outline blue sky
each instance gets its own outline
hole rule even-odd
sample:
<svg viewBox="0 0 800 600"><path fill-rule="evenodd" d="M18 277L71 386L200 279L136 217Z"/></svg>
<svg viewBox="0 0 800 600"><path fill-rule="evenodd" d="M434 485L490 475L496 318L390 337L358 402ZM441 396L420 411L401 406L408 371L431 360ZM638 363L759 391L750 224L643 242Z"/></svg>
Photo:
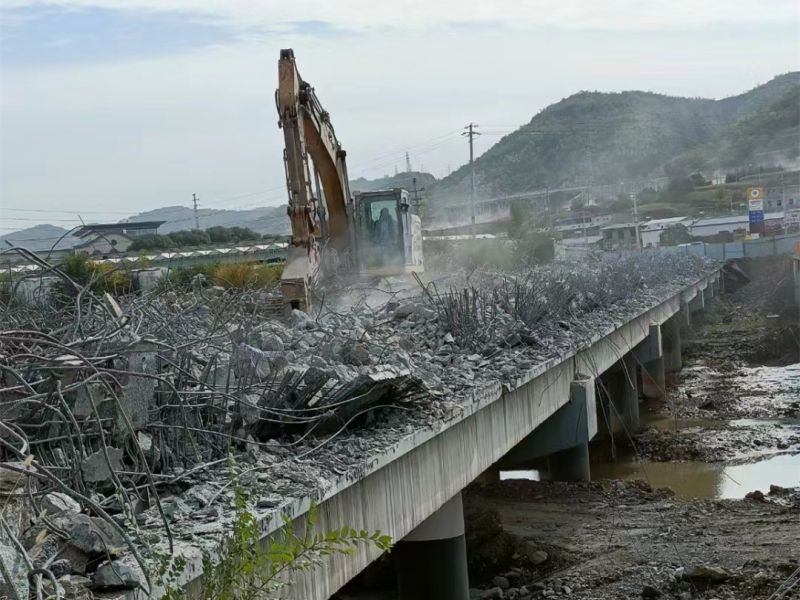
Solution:
<svg viewBox="0 0 800 600"><path fill-rule="evenodd" d="M130 59L163 56L195 48L233 42L236 33L219 20L177 13L158 13L149 11L121 10L99 7L83 7L73 8L53 5L15 6L2 11L3 37L2 61L6 66L15 67L102 61L122 61Z"/></svg>
<svg viewBox="0 0 800 600"><path fill-rule="evenodd" d="M64 0L50 4L21 0L6 0L0 13L3 43L0 57L0 207L86 211L133 212L165 205L186 204L194 191L206 208L227 208L279 203L284 201L281 144L273 98L279 48L294 47L302 75L315 86L348 153L351 176L375 177L403 167L405 149L410 151L413 165L443 175L466 160L466 149L458 131L467 121L476 121L497 133L480 137L480 152L549 104L582 89L609 91L640 89L689 96L721 97L744 91L780 73L800 68L798 5L794 1L706 0L580 2L573 0L463 0L456 5L434 0L396 0L388 4L365 0L261 0ZM31 224L2 212L2 231Z"/></svg>

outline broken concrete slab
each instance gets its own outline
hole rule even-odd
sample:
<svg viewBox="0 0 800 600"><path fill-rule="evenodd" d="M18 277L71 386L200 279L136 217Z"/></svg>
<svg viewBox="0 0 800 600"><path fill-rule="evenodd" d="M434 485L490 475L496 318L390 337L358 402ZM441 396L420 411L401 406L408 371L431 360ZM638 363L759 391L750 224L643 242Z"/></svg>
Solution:
<svg viewBox="0 0 800 600"><path fill-rule="evenodd" d="M137 573L129 566L117 560L102 563L92 576L92 586L97 591L101 591L117 589L134 589L140 587L142 583Z"/></svg>
<svg viewBox="0 0 800 600"><path fill-rule="evenodd" d="M84 480L89 483L96 483L106 481L110 481L112 477L112 471L119 471L123 469L123 450L113 447L106 447L106 451L108 455L108 460L101 449L91 454L84 459L81 464L81 468Z"/></svg>
<svg viewBox="0 0 800 600"><path fill-rule="evenodd" d="M29 596L28 569L23 557L16 549L10 546L0 543L0 598L9 598L13 600L26 600Z"/></svg>

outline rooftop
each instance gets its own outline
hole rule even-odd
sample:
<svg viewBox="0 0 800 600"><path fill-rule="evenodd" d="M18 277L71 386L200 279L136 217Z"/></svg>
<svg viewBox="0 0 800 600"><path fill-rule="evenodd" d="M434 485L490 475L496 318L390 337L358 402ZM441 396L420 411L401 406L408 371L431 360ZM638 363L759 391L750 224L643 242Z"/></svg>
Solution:
<svg viewBox="0 0 800 600"><path fill-rule="evenodd" d="M104 223L91 224L86 225L77 230L73 235L79 237L83 237L95 233L115 231L124 232L135 230L156 229L166 221L140 221L138 222Z"/></svg>

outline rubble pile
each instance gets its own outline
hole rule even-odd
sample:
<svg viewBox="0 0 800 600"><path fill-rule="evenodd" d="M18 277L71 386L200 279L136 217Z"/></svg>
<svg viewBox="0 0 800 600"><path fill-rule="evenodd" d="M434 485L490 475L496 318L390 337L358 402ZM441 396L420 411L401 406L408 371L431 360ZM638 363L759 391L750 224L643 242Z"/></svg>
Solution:
<svg viewBox="0 0 800 600"><path fill-rule="evenodd" d="M592 337L641 312L702 275L710 266L689 255L652 258L646 254L587 265L551 265L521 274L478 273L463 290L446 281L425 284L401 299L394 296L380 305L323 303L314 316L295 310L286 319L274 316L275 291L232 291L199 282L190 293L161 288L144 294L114 298L77 287L71 303L0 307L0 500L14 506L0 522L0 568L13 589L0 592L23 599L30 593L93 589L152 588L151 563L161 555L174 555L180 547L210 549L229 523L235 482L245 487L256 512L273 513L298 498L319 498L342 477L356 478L380 452L422 428L440 425L457 416L479 386L499 380L511 385L537 364L569 354Z"/></svg>

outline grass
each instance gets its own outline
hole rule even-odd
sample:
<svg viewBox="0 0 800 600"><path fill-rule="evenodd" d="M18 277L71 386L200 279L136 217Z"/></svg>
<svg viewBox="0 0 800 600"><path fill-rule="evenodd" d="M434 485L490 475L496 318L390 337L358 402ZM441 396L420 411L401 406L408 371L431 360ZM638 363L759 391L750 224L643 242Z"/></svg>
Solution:
<svg viewBox="0 0 800 600"><path fill-rule="evenodd" d="M213 270L212 277L214 283L228 289L260 289L271 287L277 283L283 271L283 266L279 265L252 263L232 263L219 265Z"/></svg>

